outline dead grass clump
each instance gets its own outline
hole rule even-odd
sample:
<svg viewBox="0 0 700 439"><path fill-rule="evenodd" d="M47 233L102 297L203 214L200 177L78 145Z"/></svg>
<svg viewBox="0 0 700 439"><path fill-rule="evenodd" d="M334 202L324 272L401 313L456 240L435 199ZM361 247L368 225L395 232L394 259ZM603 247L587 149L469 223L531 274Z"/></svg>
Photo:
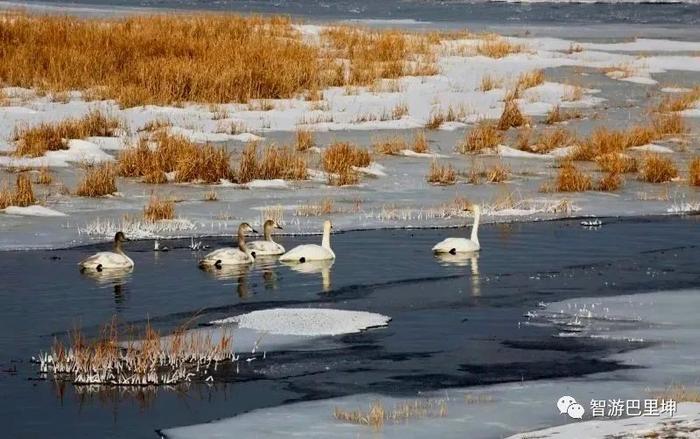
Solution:
<svg viewBox="0 0 700 439"><path fill-rule="evenodd" d="M458 151L463 154L472 153L479 153L486 149L491 149L496 147L502 141L502 134L493 123L486 121L481 121L471 130L467 133L464 139L457 147Z"/></svg>
<svg viewBox="0 0 700 439"><path fill-rule="evenodd" d="M440 185L451 185L455 184L456 180L456 173L454 169L451 164L443 165L438 164L438 162L434 160L431 164L428 174L426 178L429 183Z"/></svg>
<svg viewBox="0 0 700 439"><path fill-rule="evenodd" d="M172 123L169 119L165 118L156 118L145 123L143 127L139 128L138 131L144 131L153 132L158 131L165 128L171 127Z"/></svg>
<svg viewBox="0 0 700 439"><path fill-rule="evenodd" d="M76 195L83 197L98 197L108 195L117 192L116 179L117 171L115 166L110 163L105 163L100 165L89 166L86 171L76 190Z"/></svg>
<svg viewBox="0 0 700 439"><path fill-rule="evenodd" d="M509 169L502 164L498 163L485 171L485 178L487 182L492 183L500 183L505 182L508 178L510 173Z"/></svg>
<svg viewBox="0 0 700 439"><path fill-rule="evenodd" d="M592 188L592 182L590 177L575 167L572 162L567 161L560 167L555 180L554 190L558 192L578 192L587 191Z"/></svg>
<svg viewBox="0 0 700 439"><path fill-rule="evenodd" d="M263 18L258 16L245 17L228 15L148 16L102 19L82 18L63 16L35 16L18 14L2 21L3 62L0 68L0 76L7 84L28 87L42 87L50 91L98 89L101 98L114 98L125 106L187 102L246 102L251 99L289 98L302 91L324 83L324 70L319 47L306 44L300 34L293 29L289 19L280 17Z"/></svg>
<svg viewBox="0 0 700 439"><path fill-rule="evenodd" d="M200 146L181 136L171 135L165 132L157 132L151 141L155 144L149 146L149 140L142 138L132 147L122 151L118 158L118 175L126 177L142 177L143 182L155 184L167 182L166 173L174 173L175 182L194 182L217 183L223 179L233 179L233 173L230 166L230 154L225 148L208 145Z"/></svg>
<svg viewBox="0 0 700 439"><path fill-rule="evenodd" d="M51 172L47 166L43 166L39 171L34 180L34 184L49 185L53 182L53 176Z"/></svg>
<svg viewBox="0 0 700 439"><path fill-rule="evenodd" d="M665 98L659 105L657 109L660 112L677 112L686 110L692 108L696 102L700 100L700 86L695 86L692 90L673 96Z"/></svg>
<svg viewBox="0 0 700 439"><path fill-rule="evenodd" d="M206 192L204 196L204 201L217 201L218 199L218 194L216 191L212 190L207 192Z"/></svg>
<svg viewBox="0 0 700 439"><path fill-rule="evenodd" d="M700 157L695 157L689 162L688 178L689 184L693 186L700 186Z"/></svg>
<svg viewBox="0 0 700 439"><path fill-rule="evenodd" d="M424 131L418 131L414 136L413 141L411 145L411 150L416 153L420 153L421 154L429 152L429 143L426 135Z"/></svg>
<svg viewBox="0 0 700 439"><path fill-rule="evenodd" d="M512 54L521 53L524 49L523 45L512 43L505 39L499 36L489 36L478 43L476 50L478 54L492 58L502 58Z"/></svg>
<svg viewBox="0 0 700 439"><path fill-rule="evenodd" d="M529 130L521 131L518 136L517 145L519 149L535 153L546 154L558 148L568 146L573 141L573 137L570 132L563 128L556 128L554 129L546 130L540 133L535 140L531 143L530 140L531 135Z"/></svg>
<svg viewBox="0 0 700 439"><path fill-rule="evenodd" d="M147 221L154 222L161 220L175 219L175 204L173 200L169 199L162 199L156 195L151 195L149 202L144 208L143 216Z"/></svg>
<svg viewBox="0 0 700 439"><path fill-rule="evenodd" d="M312 203L299 206L296 210L295 216L303 216L307 217L312 216L318 216L329 215L334 212L334 202L332 198L326 197L316 203Z"/></svg>
<svg viewBox="0 0 700 439"><path fill-rule="evenodd" d="M3 199L0 204L5 204L3 208L12 205L22 207L26 207L35 204L36 200L34 196L31 180L24 172L17 175L15 188L13 193L7 190L2 190L5 194L4 196L0 196Z"/></svg>
<svg viewBox="0 0 700 439"><path fill-rule="evenodd" d="M680 385L672 385L661 391L655 391L651 392L652 397L661 400L672 400L678 402L700 402L700 391Z"/></svg>
<svg viewBox="0 0 700 439"><path fill-rule="evenodd" d="M408 148L407 144L404 138L397 136L393 136L395 137L391 137L376 139L373 143L373 149L378 153L388 155L397 155L402 151Z"/></svg>
<svg viewBox="0 0 700 439"><path fill-rule="evenodd" d="M436 111L431 111L428 120L425 125L425 129L433 130L438 129L446 120L444 113L440 110Z"/></svg>
<svg viewBox="0 0 700 439"><path fill-rule="evenodd" d="M588 161L593 160L599 155L611 153L619 153L624 151L628 145L628 138L625 132L615 131L600 127L593 131L589 138L578 144L572 155L573 160L584 160Z"/></svg>
<svg viewBox="0 0 700 439"><path fill-rule="evenodd" d="M122 125L121 121L98 110L93 110L81 118L69 119L53 123L46 122L34 126L16 128L14 136L17 145L14 155L37 157L42 156L48 151L67 149L66 141L70 139L80 139L92 136L112 136Z"/></svg>
<svg viewBox="0 0 700 439"><path fill-rule="evenodd" d="M238 183L246 183L256 179L268 180L272 179L303 180L307 178L308 174L306 158L297 151L287 146L280 147L274 146L267 146L263 151L262 155L258 154L258 142L251 142L245 148L240 158L237 179Z"/></svg>
<svg viewBox="0 0 700 439"><path fill-rule="evenodd" d="M516 87L519 90L523 90L537 86L543 84L545 78L544 74L544 70L540 69L539 69L524 73L519 76Z"/></svg>
<svg viewBox="0 0 700 439"><path fill-rule="evenodd" d="M448 415L447 400L416 399L409 401L405 401L397 403L394 408L385 408L381 401L373 401L370 405L368 411L359 410L345 410L339 407L335 407L333 414L336 420L347 423L369 426L376 430L380 430L386 422L399 423L405 423L413 419L444 417Z"/></svg>
<svg viewBox="0 0 700 439"><path fill-rule="evenodd" d="M598 191L611 192L618 190L622 184L622 178L619 174L614 172L610 172L603 177L599 182L597 187Z"/></svg>
<svg viewBox="0 0 700 439"><path fill-rule="evenodd" d="M321 157L321 164L323 169L328 175L328 184L336 186L355 184L359 181L359 176L355 168L364 167L368 166L371 161L369 151L355 146L348 142L335 142L324 150Z"/></svg>
<svg viewBox="0 0 700 439"><path fill-rule="evenodd" d="M514 99L510 99L505 102L504 109L499 120L497 127L500 130L506 130L512 127L518 127L524 125L526 121L519 108L516 101Z"/></svg>
<svg viewBox="0 0 700 439"><path fill-rule="evenodd" d="M295 134L295 147L297 151L306 151L311 148L315 146L315 142L314 137L311 131L304 129L298 128Z"/></svg>
<svg viewBox="0 0 700 439"><path fill-rule="evenodd" d="M683 119L680 114L676 113L665 115L659 115L653 118L651 122L652 126L657 138L672 135L684 134L687 130Z"/></svg>
<svg viewBox="0 0 700 439"><path fill-rule="evenodd" d="M620 174L637 172L638 168L637 160L633 157L620 153L613 152L598 156L595 160L600 170L609 173Z"/></svg>
<svg viewBox="0 0 700 439"><path fill-rule="evenodd" d="M326 72L342 85L371 85L379 78L394 79L404 76L414 76L433 75L438 73L432 46L428 36L424 34L411 34L394 30L385 30L365 29L348 26L334 26L324 29L321 34L322 44L329 49L327 55L337 59L347 60L348 66L347 77L343 71L329 67Z"/></svg>
<svg viewBox="0 0 700 439"><path fill-rule="evenodd" d="M660 183L670 181L678 176L678 171L672 160L664 157L658 154L646 154L643 158L640 167L640 177L642 181L653 183Z"/></svg>
<svg viewBox="0 0 700 439"><path fill-rule="evenodd" d="M492 76L486 73L481 79L479 90L483 92L487 92L494 89L501 88L503 80L499 80Z"/></svg>
<svg viewBox="0 0 700 439"><path fill-rule="evenodd" d="M581 113L577 110L562 110L559 105L558 105L548 112L546 117L543 122L549 125L562 122L573 119L578 119L582 117Z"/></svg>

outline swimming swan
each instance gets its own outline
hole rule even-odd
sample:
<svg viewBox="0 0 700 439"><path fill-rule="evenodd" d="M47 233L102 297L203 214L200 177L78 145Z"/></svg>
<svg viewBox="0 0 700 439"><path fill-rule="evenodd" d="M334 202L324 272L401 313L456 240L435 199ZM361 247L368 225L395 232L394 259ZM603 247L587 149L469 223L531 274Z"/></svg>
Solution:
<svg viewBox="0 0 700 439"><path fill-rule="evenodd" d="M115 234L114 241L114 249L110 252L99 252L85 259L79 263L81 271L95 271L100 272L106 269L125 269L132 268L134 264L133 260L128 257L124 252L122 248L122 243L130 240L125 237L123 232L120 231Z"/></svg>
<svg viewBox="0 0 700 439"><path fill-rule="evenodd" d="M321 246L314 244L299 245L281 256L279 261L297 262L301 263L309 261L314 261L335 259L335 255L330 246L330 232L332 228L331 222L327 220L324 223L322 243Z"/></svg>
<svg viewBox="0 0 700 439"><path fill-rule="evenodd" d="M250 242L245 245L254 257L263 256L281 255L286 252L283 246L273 241L271 234L273 228L282 230L282 228L276 221L269 219L265 221L263 228L264 239Z"/></svg>
<svg viewBox="0 0 700 439"><path fill-rule="evenodd" d="M238 238L238 248L226 248L218 249L206 255L199 263L200 267L204 268L209 267L214 267L219 268L225 265L231 265L248 264L254 262L254 258L248 249L245 244L245 235L247 232L258 233L247 223L241 223L238 228L237 236Z"/></svg>
<svg viewBox="0 0 700 439"><path fill-rule="evenodd" d="M464 238L448 238L436 244L432 249L433 252L437 254L446 253L453 254L465 252L476 252L480 250L480 243L477 237L480 217L480 209L478 205L474 205L464 210L471 210L474 214L474 219L470 239Z"/></svg>

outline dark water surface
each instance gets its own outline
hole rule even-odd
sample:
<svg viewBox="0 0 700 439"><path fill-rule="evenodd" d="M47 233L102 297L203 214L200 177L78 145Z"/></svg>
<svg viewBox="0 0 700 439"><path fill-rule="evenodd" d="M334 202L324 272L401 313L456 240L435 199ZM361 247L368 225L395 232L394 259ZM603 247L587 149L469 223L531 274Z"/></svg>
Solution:
<svg viewBox="0 0 700 439"><path fill-rule="evenodd" d="M196 268L197 254L190 251L184 241L167 242L174 249L166 253L152 253L152 242L131 242L127 249L137 265L132 275L118 284L102 284L78 273L76 262L105 245L52 251L0 252L0 420L3 424L2 437L90 437L151 438L155 429L197 423L293 401L368 392L410 396L421 390L583 374L620 367L601 358L630 347L594 341L563 344L550 336L553 329L519 325L523 313L540 303L582 296L618 294L699 286L700 226L697 216L609 220L600 230L585 230L577 220L481 226L480 237L483 249L477 260L458 264L436 261L429 248L444 237L466 234L467 229L346 232L331 237L337 259L324 283L321 273L300 273L275 263L253 266L249 272L217 277ZM274 306L315 306L378 312L393 317L389 327L334 339L333 348L318 350L317 346L268 354L266 359L243 365L239 373L226 368L216 386L193 384L189 389L165 390L133 396L109 391L81 398L69 384L60 392L53 382L41 381L28 359L77 324L93 335L101 323L116 315L121 322L143 324L147 316L158 329L169 330L196 313L200 322ZM319 237L281 237L280 242L289 247ZM228 244L220 238L205 241L213 247Z"/></svg>
<svg viewBox="0 0 700 439"><path fill-rule="evenodd" d="M635 25L690 25L700 23L700 4L696 1L619 3L615 2L585 3L556 2L536 3L510 3L463 0L386 0L382 1L360 0L71 0L25 0L20 3L35 5L47 4L56 7L76 7L85 9L87 14L102 11L109 14L116 8L142 8L184 10L201 10L290 15L315 20L413 20L421 22L435 22L476 25L483 24L511 25L526 24L563 26L572 25L599 25L612 24Z"/></svg>

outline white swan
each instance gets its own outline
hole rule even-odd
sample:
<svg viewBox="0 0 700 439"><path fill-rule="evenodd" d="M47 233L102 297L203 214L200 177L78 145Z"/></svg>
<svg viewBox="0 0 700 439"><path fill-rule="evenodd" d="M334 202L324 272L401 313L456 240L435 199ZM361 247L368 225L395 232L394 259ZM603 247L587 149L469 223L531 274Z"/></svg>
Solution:
<svg viewBox="0 0 700 439"><path fill-rule="evenodd" d="M79 263L81 271L93 271L100 272L107 269L128 269L134 267L134 262L124 252L122 248L122 243L129 241L125 236L123 232L120 231L115 234L113 251L109 252L99 252L85 259Z"/></svg>
<svg viewBox="0 0 700 439"><path fill-rule="evenodd" d="M314 261L335 259L335 255L330 246L330 234L332 227L331 221L326 220L324 223L322 243L321 245L312 244L300 245L287 252L280 257L280 261L297 262L301 263L309 261Z"/></svg>
<svg viewBox="0 0 700 439"><path fill-rule="evenodd" d="M480 244L478 238L478 231L480 216L480 209L478 205L474 205L464 210L471 210L474 214L474 220L470 238L447 238L435 245L432 249L433 252L438 254L445 253L453 254L467 252L476 252L480 250Z"/></svg>
<svg viewBox="0 0 700 439"><path fill-rule="evenodd" d="M281 254L285 253L285 248L273 240L271 236L273 228L278 229L283 229L276 221L269 219L265 221L263 228L264 240L253 241L246 244L246 246L254 257L263 256L281 255Z"/></svg>
<svg viewBox="0 0 700 439"><path fill-rule="evenodd" d="M258 233L247 223L241 223L238 228L237 236L238 238L238 248L224 248L213 251L206 255L199 263L201 268L214 267L219 268L225 265L231 265L248 264L254 262L254 257L245 245L245 235L247 232Z"/></svg>

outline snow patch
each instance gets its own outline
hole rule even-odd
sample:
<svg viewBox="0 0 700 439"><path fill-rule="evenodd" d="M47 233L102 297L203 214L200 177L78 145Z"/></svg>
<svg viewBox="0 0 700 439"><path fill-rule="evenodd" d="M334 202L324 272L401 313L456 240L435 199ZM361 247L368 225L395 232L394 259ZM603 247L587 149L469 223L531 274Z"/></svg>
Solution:
<svg viewBox="0 0 700 439"><path fill-rule="evenodd" d="M53 217L63 217L68 216L63 213L43 206L37 205L33 205L25 207L13 206L9 206L2 211L7 214L21 216Z"/></svg>

